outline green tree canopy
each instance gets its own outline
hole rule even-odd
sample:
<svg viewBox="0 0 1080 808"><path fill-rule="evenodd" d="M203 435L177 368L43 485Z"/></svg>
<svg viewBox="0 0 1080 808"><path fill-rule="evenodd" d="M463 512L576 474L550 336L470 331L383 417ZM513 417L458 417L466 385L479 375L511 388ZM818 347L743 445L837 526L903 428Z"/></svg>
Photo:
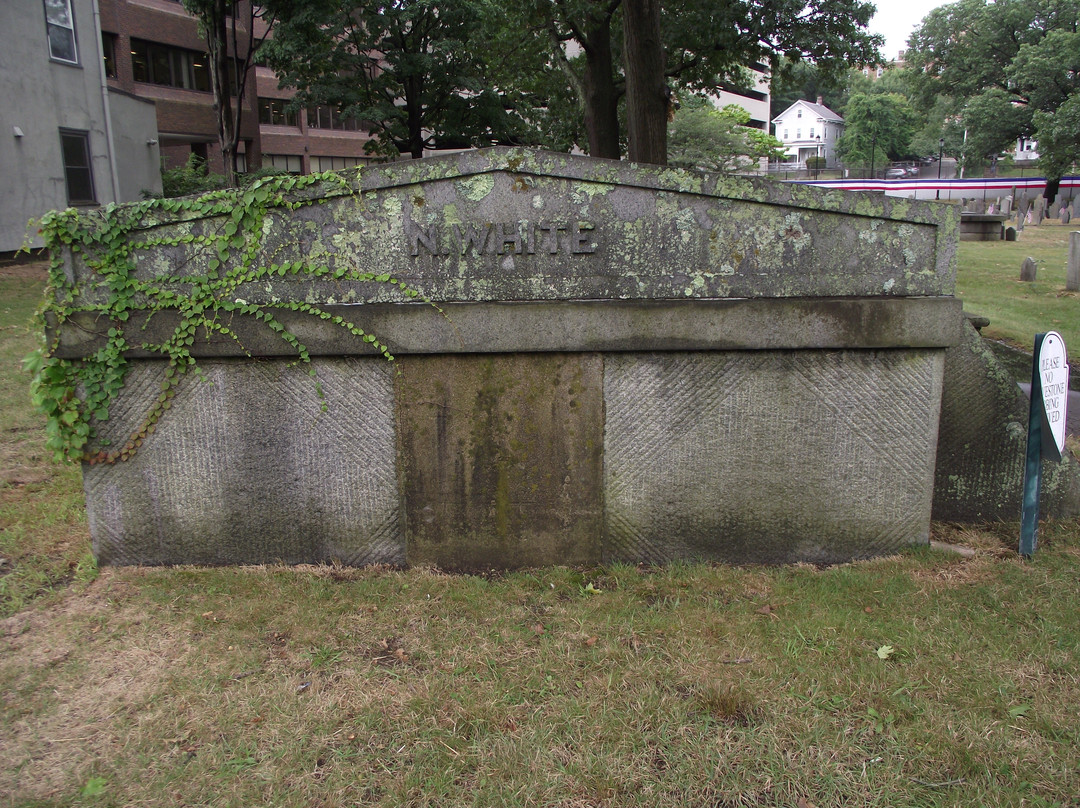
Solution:
<svg viewBox="0 0 1080 808"><path fill-rule="evenodd" d="M625 78L639 77L638 92L646 96L640 104L632 104L627 116L630 131L651 133L647 145L630 138L629 157L648 162L666 161L666 123L671 95L679 89L707 93L729 86L746 86L751 82L746 68L758 64L777 70L783 57L790 63L812 58L826 73L839 73L848 62L878 62L881 39L865 31L875 6L863 0L705 0L532 0L531 12L539 30L546 30L548 42L561 50L564 42L575 41L583 54L581 80L571 88L581 94L590 154L617 158L620 139L618 100L628 89ZM619 52L616 32L622 27L621 67L614 58Z"/></svg>
<svg viewBox="0 0 1080 808"><path fill-rule="evenodd" d="M343 116L354 117L369 127L379 150L388 154L406 153L419 158L426 149L475 146L516 141L527 128L500 91L485 79L486 22L494 7L482 0L393 0L385 4L356 0L306 0L281 19L267 48L268 60L284 86L297 88L299 103L339 105Z"/></svg>
<svg viewBox="0 0 1080 808"><path fill-rule="evenodd" d="M895 93L877 93L873 94L857 94L850 99L845 110L845 130L837 144L837 154L847 166L872 166L883 169L888 160L909 156L911 140L916 131L919 119L908 100L902 95Z"/></svg>
<svg viewBox="0 0 1080 808"><path fill-rule="evenodd" d="M683 102L674 115L668 133L669 163L676 166L709 171L732 172L754 165L761 157L777 160L783 156L783 143L762 130L748 126L751 117L741 106L729 105L717 110L705 97L692 96Z"/></svg>
<svg viewBox="0 0 1080 808"><path fill-rule="evenodd" d="M933 10L911 37L907 60L919 73L913 90L926 108L942 97L952 99L952 114L942 120L958 119L968 136L963 161L968 168L1009 148L1019 136L1033 136L1039 140L1043 171L1053 180L1069 168L1067 143L1059 138L1054 113L1080 92L1080 0L962 0Z"/></svg>

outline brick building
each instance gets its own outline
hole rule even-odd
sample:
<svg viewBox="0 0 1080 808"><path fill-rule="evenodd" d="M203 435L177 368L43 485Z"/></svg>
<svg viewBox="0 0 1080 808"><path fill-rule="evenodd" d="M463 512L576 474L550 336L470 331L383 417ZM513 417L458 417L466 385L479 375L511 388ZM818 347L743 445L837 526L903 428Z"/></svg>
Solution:
<svg viewBox="0 0 1080 808"><path fill-rule="evenodd" d="M205 41L201 38L195 18L188 14L177 0L100 0L101 38L109 85L156 103L161 156L168 167L182 166L193 153L205 159L211 171L223 171ZM298 174L364 163L364 146L371 136L329 107L291 112L285 109L292 92L280 88L272 70L255 65L248 76L241 120L238 167L242 171L270 165Z"/></svg>

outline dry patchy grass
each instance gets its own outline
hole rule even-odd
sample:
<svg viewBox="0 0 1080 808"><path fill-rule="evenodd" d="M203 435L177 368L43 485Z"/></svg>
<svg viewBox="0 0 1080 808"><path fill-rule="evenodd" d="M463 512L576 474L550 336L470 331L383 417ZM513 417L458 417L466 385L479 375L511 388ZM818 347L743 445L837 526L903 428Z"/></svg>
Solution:
<svg viewBox="0 0 1080 808"><path fill-rule="evenodd" d="M53 467L40 453L40 422L25 404L25 381L14 369L31 345L24 288L39 281L0 276L0 400L11 404L0 415L0 557L0 743L0 804L14 806L327 806L372 805L660 806L1064 806L1080 804L1080 735L1075 706L1080 700L1080 521L1046 525L1034 564L1015 558L1016 525L934 525L935 539L975 549L971 557L927 550L837 567L735 568L700 565L533 570L483 578L445 575L436 570L251 567L93 570L77 470Z"/></svg>
<svg viewBox="0 0 1080 808"><path fill-rule="evenodd" d="M0 684L5 732L0 743L0 789L15 805L134 804L157 805L791 805L1069 805L1079 798L1076 710L1080 633L1072 616L1080 605L1078 523L1049 528L1048 548L1034 565L997 552L993 532L964 530L979 549L972 558L927 551L837 567L731 568L683 564L667 569L534 570L485 579L416 571L289 568L107 570L83 589L3 621Z"/></svg>

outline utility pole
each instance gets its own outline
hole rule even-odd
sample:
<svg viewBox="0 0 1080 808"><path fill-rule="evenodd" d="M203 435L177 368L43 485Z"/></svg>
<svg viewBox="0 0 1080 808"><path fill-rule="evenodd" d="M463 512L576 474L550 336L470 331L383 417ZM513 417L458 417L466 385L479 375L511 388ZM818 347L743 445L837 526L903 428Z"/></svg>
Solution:
<svg viewBox="0 0 1080 808"><path fill-rule="evenodd" d="M936 190L936 199L940 201L940 183L942 171L942 164L944 144L944 137L939 139L939 149L938 172L939 187Z"/></svg>

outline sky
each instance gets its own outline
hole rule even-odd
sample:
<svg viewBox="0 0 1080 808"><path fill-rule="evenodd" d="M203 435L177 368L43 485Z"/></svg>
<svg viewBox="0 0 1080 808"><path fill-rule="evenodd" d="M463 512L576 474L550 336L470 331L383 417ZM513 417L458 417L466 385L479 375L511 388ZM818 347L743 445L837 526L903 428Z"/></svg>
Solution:
<svg viewBox="0 0 1080 808"><path fill-rule="evenodd" d="M887 60L896 59L899 50L905 49L907 40L914 29L930 11L939 6L947 4L947 0L876 0L877 12L870 22L869 29L872 33L882 34L887 39L881 51Z"/></svg>

